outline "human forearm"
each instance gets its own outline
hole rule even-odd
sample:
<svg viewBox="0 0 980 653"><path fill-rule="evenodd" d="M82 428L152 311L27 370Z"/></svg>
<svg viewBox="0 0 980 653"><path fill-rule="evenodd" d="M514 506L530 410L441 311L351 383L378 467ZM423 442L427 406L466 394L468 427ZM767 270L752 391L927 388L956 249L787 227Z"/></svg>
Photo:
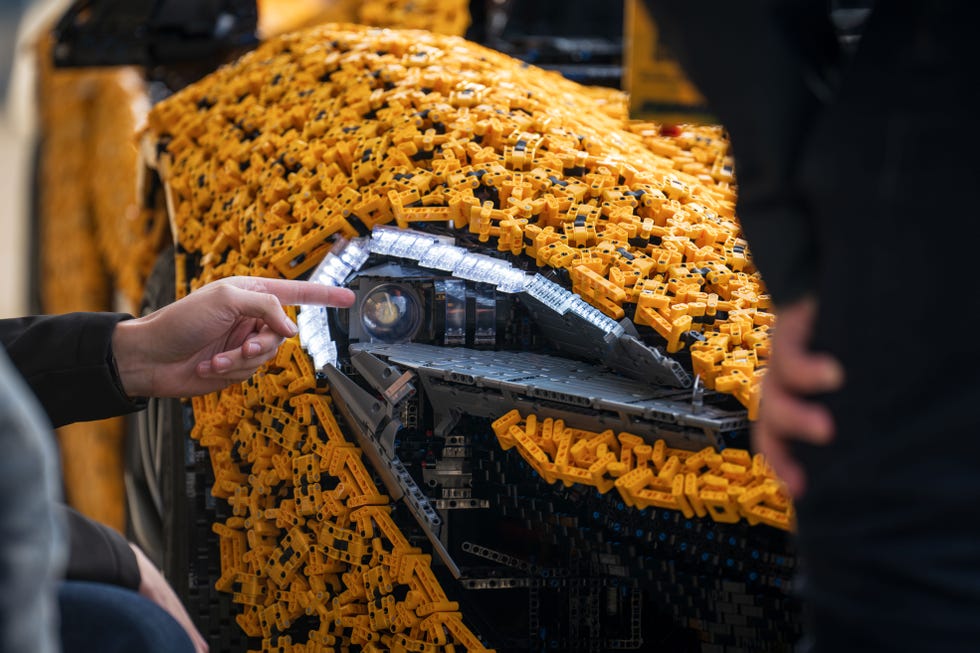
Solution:
<svg viewBox="0 0 980 653"><path fill-rule="evenodd" d="M0 321L0 337L12 361L37 397L54 426L124 414L141 408L142 404L130 400L118 387L114 380L110 359L112 335L118 323L132 316L119 313L74 313L65 315L27 317Z"/></svg>
<svg viewBox="0 0 980 653"><path fill-rule="evenodd" d="M282 306L288 304L308 304L338 306L350 306L354 294L347 289L328 287L308 282L244 277L235 277L207 285L184 298L149 315L119 324L111 339L120 380L126 394L134 396L185 397L209 393L249 378L262 364L274 356L283 340L296 334L296 328Z"/></svg>
<svg viewBox="0 0 980 653"><path fill-rule="evenodd" d="M107 526L94 521L66 506L60 505L60 510L67 525L69 536L69 556L66 577L71 580L81 580L107 583L136 590L140 583L140 574L135 555L124 537Z"/></svg>

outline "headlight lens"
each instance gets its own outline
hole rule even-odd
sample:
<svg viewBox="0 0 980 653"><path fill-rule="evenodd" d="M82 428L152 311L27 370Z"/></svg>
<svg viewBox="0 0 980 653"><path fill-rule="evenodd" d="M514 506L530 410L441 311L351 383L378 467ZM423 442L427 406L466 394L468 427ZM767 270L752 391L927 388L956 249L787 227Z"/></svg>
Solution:
<svg viewBox="0 0 980 653"><path fill-rule="evenodd" d="M392 343L412 340L421 323L422 312L419 300L413 291L404 286L396 284L383 284L374 288L364 297L360 307L360 315L363 329L373 340Z"/></svg>

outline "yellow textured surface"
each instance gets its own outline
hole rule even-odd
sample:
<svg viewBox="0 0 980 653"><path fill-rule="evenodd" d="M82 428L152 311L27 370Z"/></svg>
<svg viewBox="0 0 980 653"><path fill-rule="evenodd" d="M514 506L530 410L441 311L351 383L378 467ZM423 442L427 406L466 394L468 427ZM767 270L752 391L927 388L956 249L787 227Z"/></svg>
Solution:
<svg viewBox="0 0 980 653"><path fill-rule="evenodd" d="M261 39L265 39L298 29L328 22L356 22L360 0L259 0L257 4L258 14L258 31Z"/></svg>
<svg viewBox="0 0 980 653"><path fill-rule="evenodd" d="M98 74L74 71L60 72L42 66L39 82L39 100L43 129L38 170L38 196L41 299L45 312L58 313L85 310L106 310L110 303L108 278L95 239L95 220L89 208L89 126L86 118L98 86Z"/></svg>
<svg viewBox="0 0 980 653"><path fill-rule="evenodd" d="M70 424L57 429L62 464L65 498L68 504L83 514L112 527L121 533L125 532L125 513L123 471L123 456L124 420L120 418Z"/></svg>
<svg viewBox="0 0 980 653"><path fill-rule="evenodd" d="M136 69L122 68L99 73L95 95L88 117L89 133L88 182L99 252L111 276L114 289L120 294L126 310L137 313L145 284L158 254L168 241L166 213L153 206L145 206L140 188L142 163L137 147L137 134L144 122L149 106L144 83Z"/></svg>
<svg viewBox="0 0 980 653"><path fill-rule="evenodd" d="M375 26L427 30L440 34L462 36L470 24L469 5L468 0L363 0L359 7L357 21L362 24Z"/></svg>
<svg viewBox="0 0 980 653"><path fill-rule="evenodd" d="M259 24L257 28L262 39L274 37L290 31L328 22L346 22L381 27L420 29L448 35L462 36L470 23L469 0L259 0L258 5Z"/></svg>
<svg viewBox="0 0 980 653"><path fill-rule="evenodd" d="M137 126L131 110L131 87L121 87L122 80L131 79L132 71L55 71L48 65L40 66L38 93L43 132L38 163L39 276L41 304L46 313L111 310L110 277L114 276L131 301L139 300L148 266L140 266L140 256L151 264L156 251L148 255L143 250L152 248L153 234L144 228L136 192L135 172L138 160L134 136ZM120 419L76 424L58 429L66 497L78 511L122 531L125 525L122 448L124 423ZM39 61L51 61L44 44Z"/></svg>
<svg viewBox="0 0 980 653"><path fill-rule="evenodd" d="M170 188L170 203L184 248L204 255L205 268L197 284L238 273L296 277L310 270L324 255L333 236L355 236L358 228L394 222L403 228L422 221L451 222L506 252L533 257L538 265L568 269L574 290L610 316L620 318L628 307L637 325L649 327L663 338L670 353L684 349L684 332L699 331L709 343L692 348L694 368L708 387L732 393L756 415L761 370L768 356L769 300L735 220L732 164L719 129L687 127L667 136L653 124L627 124L622 94L587 88L462 40L425 33L372 30L351 26L329 26L275 40L157 106L150 116L150 130L167 145L159 167Z"/></svg>
<svg viewBox="0 0 980 653"><path fill-rule="evenodd" d="M275 359L246 383L209 396L192 400L196 422L192 436L208 449L215 478L212 494L232 504L234 517L212 528L219 538L222 573L216 584L218 590L235 593L233 599L243 607L236 620L247 635L262 639L262 651L333 651L349 646L379 646L383 650L431 650L451 644L468 651L487 650L464 624L457 603L448 600L430 568L431 557L411 545L391 519L388 496L374 483L358 448L346 438L332 414L328 397L318 392L309 359L294 339L285 343ZM306 614L318 614L320 627L309 634L309 643L294 648L289 637L275 635ZM282 499L284 486L292 488L289 499ZM243 463L236 463L231 453L235 448Z"/></svg>
<svg viewBox="0 0 980 653"><path fill-rule="evenodd" d="M752 455L744 449L727 448L720 452L708 446L698 452L669 448L662 439L648 445L641 437L624 432L615 435L612 430L597 433L569 427L561 419L539 418L533 413L523 417L516 409L493 422L493 429L503 450L514 448L549 483L561 482L565 485L581 484L595 487L603 494L615 488L626 505L640 509L651 507L681 511L687 517L710 517L716 522L733 523L745 519L752 525L763 524L789 531L794 523L794 510L787 492L761 454Z"/></svg>
<svg viewBox="0 0 980 653"><path fill-rule="evenodd" d="M140 72L132 68L89 70L53 70L48 42L40 46L38 85L42 138L38 172L41 302L46 313L114 310L138 311L143 289L154 262L168 238L165 211L144 204L139 192L140 173L136 137L149 106ZM67 496L79 511L121 530L124 524L122 473L122 423L89 424L59 429ZM328 20L354 20L363 11L377 16L388 26L404 20L417 27L462 33L469 21L465 2L433 3L412 14L406 2L390 2L392 13L379 12L381 3L359 3L352 0L270 0L260 3L260 32L266 36Z"/></svg>
<svg viewBox="0 0 980 653"><path fill-rule="evenodd" d="M725 385L754 412L770 317L767 298L735 223L731 161L718 128L688 128L664 135L657 125L628 125L621 93L586 88L465 41L424 32L379 30L350 25L330 25L276 39L157 105L149 116L148 139L165 147L156 164L165 184L179 243L197 265L184 271L185 256L178 256L178 285L193 287L234 274L296 278L317 265L335 238L388 222L405 228L422 221L448 222L505 252L532 257L539 265L567 269L577 292L609 315L633 312L637 323L659 332L673 352L683 349L682 333L699 330L722 351L697 362L709 387ZM286 624L310 609L326 617L314 639L325 647L344 642L396 647L401 636L441 647L448 631L461 647L478 646L431 576L427 556L403 553L404 539L388 518L387 498L371 481L358 450L338 429L325 396L316 392L307 357L292 343L248 384L195 402L196 436L209 450L217 479L213 493L234 505L236 518L214 527L221 539L223 572L219 590L242 584L234 599L244 607L238 623L271 651L292 643L271 640L272 624ZM395 603L382 574L411 588L407 600ZM290 501L271 494L276 483L294 488Z"/></svg>

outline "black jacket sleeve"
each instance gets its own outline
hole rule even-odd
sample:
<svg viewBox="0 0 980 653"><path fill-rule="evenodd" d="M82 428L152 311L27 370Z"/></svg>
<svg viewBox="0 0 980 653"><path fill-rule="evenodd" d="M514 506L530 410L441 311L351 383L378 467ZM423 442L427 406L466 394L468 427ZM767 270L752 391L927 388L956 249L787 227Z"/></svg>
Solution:
<svg viewBox="0 0 980 653"><path fill-rule="evenodd" d="M60 506L69 536L69 553L66 578L70 580L80 580L107 583L138 590L141 579L135 554L125 539L118 533L112 529L89 519L67 506Z"/></svg>
<svg viewBox="0 0 980 653"><path fill-rule="evenodd" d="M111 362L111 337L117 323L132 316L115 313L72 313L67 315L29 317L0 320L0 338L10 358L34 392L54 426L121 415L141 409L146 403L128 398L122 391Z"/></svg>
<svg viewBox="0 0 980 653"><path fill-rule="evenodd" d="M130 399L124 394L111 361L111 337L117 323L132 316L124 314L100 313L77 313L58 316L42 316L0 320L0 338L11 360L30 386L54 425L114 416L140 409L145 404ZM139 588L140 576L135 554L123 537L110 528L88 519L66 506L60 506L69 535L69 557L66 578L103 582L134 589Z"/></svg>
<svg viewBox="0 0 980 653"><path fill-rule="evenodd" d="M842 56L823 0L646 0L646 5L659 26L659 32L731 136L738 186L738 215L757 264L777 305L790 302L813 288L817 254L812 222L795 184L800 155L821 106L833 94Z"/></svg>

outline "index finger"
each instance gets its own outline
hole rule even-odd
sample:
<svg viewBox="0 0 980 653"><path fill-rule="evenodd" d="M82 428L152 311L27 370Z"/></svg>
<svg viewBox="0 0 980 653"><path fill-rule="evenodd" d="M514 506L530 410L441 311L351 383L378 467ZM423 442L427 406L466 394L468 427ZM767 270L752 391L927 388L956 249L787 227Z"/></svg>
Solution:
<svg viewBox="0 0 980 653"><path fill-rule="evenodd" d="M257 292L272 294L284 305L315 305L345 308L353 304L355 297L354 293L349 289L324 285L308 281L239 276L226 279L227 282L244 289Z"/></svg>

